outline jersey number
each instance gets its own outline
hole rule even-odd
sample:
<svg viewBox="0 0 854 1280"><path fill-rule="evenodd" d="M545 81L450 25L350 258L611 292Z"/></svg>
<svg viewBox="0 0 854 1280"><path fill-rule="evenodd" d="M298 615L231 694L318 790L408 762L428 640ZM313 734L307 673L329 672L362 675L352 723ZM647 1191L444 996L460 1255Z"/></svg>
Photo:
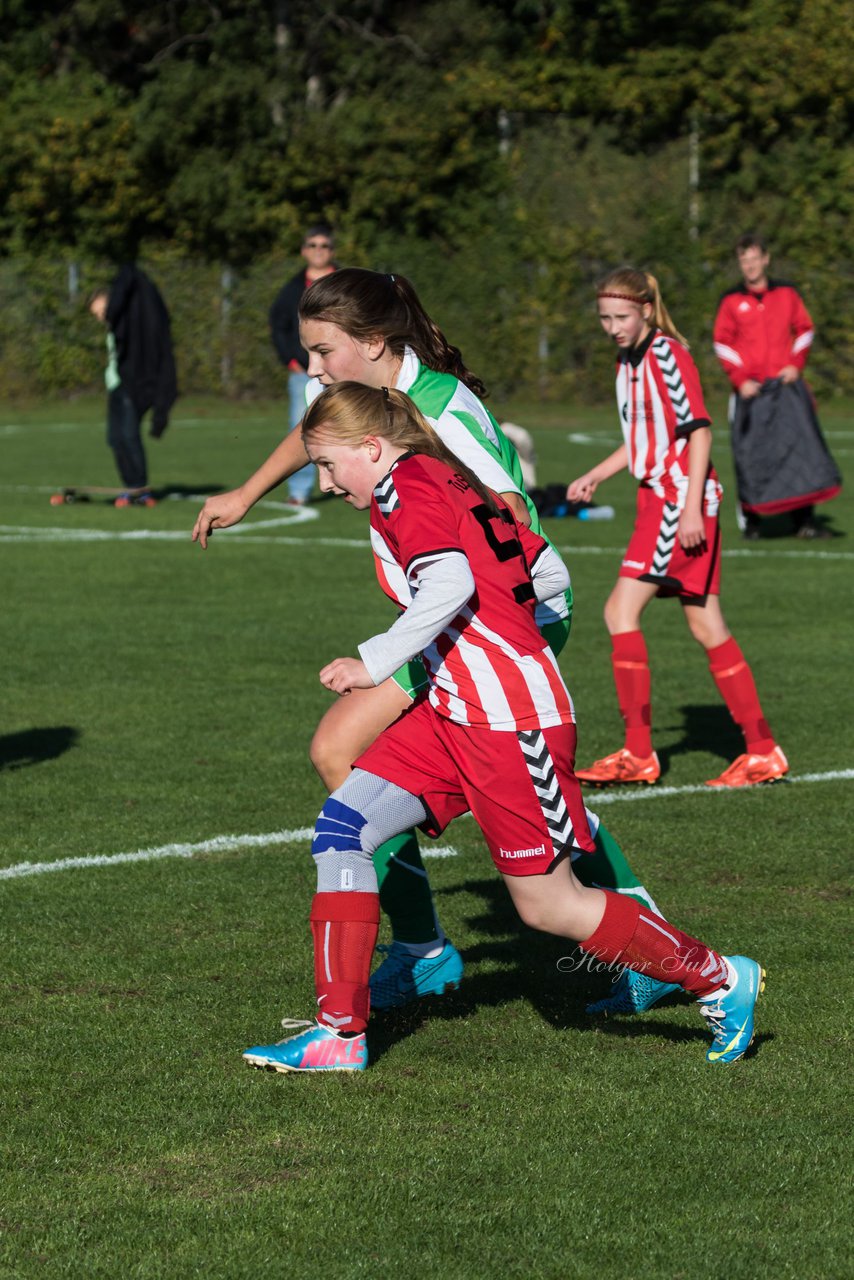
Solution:
<svg viewBox="0 0 854 1280"><path fill-rule="evenodd" d="M471 512L483 529L486 541L498 560L503 563L517 557L521 559L525 570L525 580L512 588L512 594L518 603L525 603L536 598L529 576L522 546L514 531L508 537L502 540L497 535L496 522L515 530L515 520L511 513L505 509L494 512L483 503L472 508Z"/></svg>

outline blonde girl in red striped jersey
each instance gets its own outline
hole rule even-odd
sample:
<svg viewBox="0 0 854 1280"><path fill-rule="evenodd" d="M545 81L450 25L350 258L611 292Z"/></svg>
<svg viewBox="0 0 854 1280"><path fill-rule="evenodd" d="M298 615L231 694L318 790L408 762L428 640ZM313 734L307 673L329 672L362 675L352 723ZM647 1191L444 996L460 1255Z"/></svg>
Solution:
<svg viewBox="0 0 854 1280"><path fill-rule="evenodd" d="M452 454L404 393L344 382L325 391L308 410L303 422L304 447L318 468L321 491L337 494L357 510L370 509L371 531L385 544L408 585L409 604L390 628L358 645L359 657L339 657L320 670L321 683L339 695L377 686L403 663L422 654L430 688L357 759L345 782L327 799L315 826L312 850L318 873L311 913L318 1009L316 1025L275 1045L257 1045L243 1053L249 1065L282 1071L363 1070L368 1060L369 970L379 922L378 882L372 855L378 845L413 824L438 836L452 819L471 810L521 918L532 927L578 942L593 957L680 987L695 997L714 1034L707 1060L726 1063L742 1056L752 1040L754 1007L764 980L760 965L745 957L723 957L626 896L581 884L571 870L572 849L592 854L594 846L574 769L575 714L553 654L535 622L536 603L563 589L569 577L558 555L542 536L516 521L511 509Z"/></svg>
<svg viewBox="0 0 854 1280"><path fill-rule="evenodd" d="M691 633L706 652L711 674L732 716L745 736L745 751L710 786L742 787L776 780L788 772L788 764L763 715L750 667L726 624L720 606L720 534L718 514L722 490L711 462L711 425L694 361L662 302L657 280L650 274L628 267L611 272L598 286L598 312L604 332L617 345L617 401L624 443L612 454L568 486L569 500L590 502L599 485L626 467L639 482L636 524L614 588L605 605L605 622L611 638L613 672L626 734L623 748L576 773L582 781L599 784L657 782L661 770L651 737L650 671L640 618L654 596L678 596Z"/></svg>

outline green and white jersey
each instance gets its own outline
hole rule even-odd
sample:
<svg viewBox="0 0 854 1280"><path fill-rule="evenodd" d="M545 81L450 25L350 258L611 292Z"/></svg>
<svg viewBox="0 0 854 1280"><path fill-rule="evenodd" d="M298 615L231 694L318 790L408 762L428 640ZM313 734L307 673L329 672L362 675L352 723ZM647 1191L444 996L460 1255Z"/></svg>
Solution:
<svg viewBox="0 0 854 1280"><path fill-rule="evenodd" d="M492 490L499 493L515 493L523 498L530 514L532 529L549 542L542 529L536 509L525 491L518 454L491 414L473 392L453 374L432 371L421 363L413 350L407 347L394 389L407 393L450 450L459 458ZM536 611L536 621L541 631L549 627L548 639L557 653L558 649L557 637L561 632L564 642L568 632L572 606L571 586L565 593L539 604ZM313 377L306 388L306 402L309 406L325 388Z"/></svg>

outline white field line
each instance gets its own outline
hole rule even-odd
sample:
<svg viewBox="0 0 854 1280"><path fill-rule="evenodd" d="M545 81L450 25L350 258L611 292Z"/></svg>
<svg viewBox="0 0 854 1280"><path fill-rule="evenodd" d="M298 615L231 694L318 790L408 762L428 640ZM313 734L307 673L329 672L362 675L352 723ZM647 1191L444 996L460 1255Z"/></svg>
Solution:
<svg viewBox="0 0 854 1280"><path fill-rule="evenodd" d="M63 543L88 543L102 541L190 541L190 529L178 530L139 529L133 530L103 530L70 527L25 526L0 525L0 542ZM223 535L238 536L243 541L252 536L255 530L288 527L316 521L320 515L319 511L311 507L296 507L272 500L261 500L255 505L283 513L274 518L241 524L228 529L216 531L217 540ZM60 487L0 486L0 490L30 491L55 493ZM185 500L203 502L205 495L189 495ZM360 541L359 545L369 545Z"/></svg>
<svg viewBox="0 0 854 1280"><path fill-rule="evenodd" d="M147 542L156 541L189 543L191 531L141 529L120 531L62 527L0 525L0 543L21 544L83 544L95 542ZM290 514L270 520L244 524L229 529L216 531L211 540L219 543L224 539L242 543L297 547L304 550L314 547L336 547L366 550L371 546L367 539L335 537L292 537L284 535L258 534L254 530L292 526L320 518L320 512L312 508L286 508ZM723 550L723 558L780 559L812 561L849 561L854 559L854 551L821 551L810 548L791 550L755 547L750 549ZM625 549L624 544L613 546L555 544L558 551L569 556L602 556L619 557Z"/></svg>
<svg viewBox="0 0 854 1280"><path fill-rule="evenodd" d="M247 849L311 843L314 829L307 827L255 835L225 835L194 843L175 843L151 848L116 854L79 856L50 862L32 863L27 862L0 869L0 880L85 868L101 868L121 864L176 858L189 858L210 853L227 853ZM421 849L422 856L429 858L446 858L458 856L454 846L434 846Z"/></svg>
<svg viewBox="0 0 854 1280"><path fill-rule="evenodd" d="M0 881L75 869L108 867L113 865L171 858L190 858L200 854L234 852L242 849L308 843L313 835L312 827L254 835L225 835L194 843L177 843L117 854L91 855L38 863L25 862L0 869ZM710 788L704 785L687 785L679 787L652 787L642 790L608 792L585 797L585 802L595 810L607 803L646 801L695 794L709 797L743 795L755 789ZM854 780L854 768L801 775L788 779L777 786L799 785L841 780ZM459 856L454 846L424 846L421 855L427 858L446 858Z"/></svg>

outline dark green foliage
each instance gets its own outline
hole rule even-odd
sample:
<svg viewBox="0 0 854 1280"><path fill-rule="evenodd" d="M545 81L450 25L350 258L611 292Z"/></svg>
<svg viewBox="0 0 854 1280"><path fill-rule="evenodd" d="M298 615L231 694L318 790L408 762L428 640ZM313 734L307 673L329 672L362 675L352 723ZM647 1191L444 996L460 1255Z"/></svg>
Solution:
<svg viewBox="0 0 854 1280"><path fill-rule="evenodd" d="M187 389L271 392L281 384L267 352L265 310L306 222L326 215L339 229L341 261L412 271L440 321L492 385L548 395L589 394L600 378L590 351L587 305L597 272L624 260L655 269L708 377L710 332L717 296L734 278L733 239L750 226L765 232L774 249L774 269L799 283L819 328L810 371L822 393L854 387L845 313L851 282L846 230L854 213L851 64L854 28L850 7L834 0L632 4L624 0L521 0L511 5L467 0L287 0L130 4L121 0L75 0L71 4L5 4L0 53L0 253L14 259L25 294L0 301L38 318L45 304L26 274L62 276L65 262L107 265L130 256L181 263L187 296L200 297L179 356ZM92 357L82 360L76 384L64 358L35 359L47 340L37 318L37 338L13 369L4 357L0 390L11 393L23 382L51 391L90 385ZM246 330L222 333L205 263L236 272L235 297L245 300ZM699 181L691 186L688 140L692 139ZM47 308L62 311L61 292Z"/></svg>

